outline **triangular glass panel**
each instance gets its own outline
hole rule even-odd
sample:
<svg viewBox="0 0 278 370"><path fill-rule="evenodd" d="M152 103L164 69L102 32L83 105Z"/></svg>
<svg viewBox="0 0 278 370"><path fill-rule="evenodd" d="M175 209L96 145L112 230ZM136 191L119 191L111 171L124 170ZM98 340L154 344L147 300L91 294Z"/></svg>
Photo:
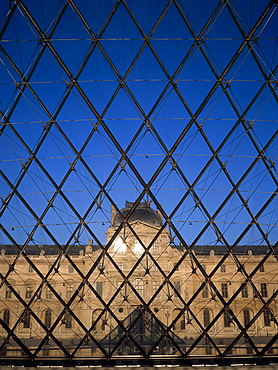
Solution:
<svg viewBox="0 0 278 370"><path fill-rule="evenodd" d="M253 123L251 132L253 137L259 138L260 143L261 147L263 147L265 151L265 153L268 158L268 160L272 162L275 161L276 153L276 148L275 150L276 142L275 138L276 136L276 126L274 122L270 122L266 123L261 120L256 120L255 122L251 122ZM273 101L268 108L272 109L272 105Z"/></svg>
<svg viewBox="0 0 278 370"><path fill-rule="evenodd" d="M17 47L14 47L14 42L5 42L5 49L8 54L15 64L18 70L24 75L28 73L28 69L33 65L37 55L38 55L38 40L40 36L34 27L32 27L30 22L28 22L28 19L23 12L16 7L12 19L8 24L6 29L4 35L2 35L2 39L10 41L16 41L17 43ZM17 41L21 40L20 42Z"/></svg>
<svg viewBox="0 0 278 370"><path fill-rule="evenodd" d="M200 106L203 101L215 83L215 76L212 71L204 57L200 49L195 47L182 65L180 70L175 79L179 90L192 112L196 112L200 110Z"/></svg>
<svg viewBox="0 0 278 370"><path fill-rule="evenodd" d="M5 57L1 51L1 56L2 62L0 66L0 71L2 83L1 82L0 89L1 95L0 108L6 118L7 113L10 109L11 106L14 101L15 97L17 94L15 83L20 81L20 79L18 75L13 69L6 58ZM4 120L4 116L1 120L1 121Z"/></svg>
<svg viewBox="0 0 278 370"><path fill-rule="evenodd" d="M236 122L238 118L237 114L236 114L235 110L228 99L224 91L227 89L227 85L224 84L223 86L218 86L208 101L205 106L199 113L201 117L200 121L215 120L223 121L223 116L225 116L225 120L228 120ZM233 101L234 106L238 109L241 114L240 108L235 101Z"/></svg>
<svg viewBox="0 0 278 370"><path fill-rule="evenodd" d="M42 214L43 211L46 207L51 197L49 193L53 190L49 180L39 166L33 161L30 165L23 179L19 185L18 190L25 200L30 206L38 216Z"/></svg>
<svg viewBox="0 0 278 370"><path fill-rule="evenodd" d="M99 47L96 47L93 51L83 68L81 73L79 77L79 84L88 98L100 115L103 112L105 108L112 96L118 85L118 79L117 75L110 66L106 60L105 56ZM77 94L81 102L84 99Z"/></svg>
<svg viewBox="0 0 278 370"><path fill-rule="evenodd" d="M192 35L189 30L186 26L184 21L177 8L173 2L168 8L166 12L160 21L152 36L151 42L155 50L159 57L162 61L169 74L172 76L183 59L188 51L193 42ZM167 53L165 53L165 48L167 42ZM175 19L175 22L172 20Z"/></svg>
<svg viewBox="0 0 278 370"><path fill-rule="evenodd" d="M262 81L261 72L249 48L246 47L239 56L225 77L229 84L230 89L227 91L231 91L237 99L238 103L244 111L248 105L259 90L263 84L262 85ZM247 91L246 94L242 94L242 91ZM248 85L248 89L244 88Z"/></svg>
<svg viewBox="0 0 278 370"><path fill-rule="evenodd" d="M196 36L200 33L203 28L208 20L208 18L215 10L219 2L218 0L214 0L212 1L208 4L205 0L202 0L198 3L194 4L190 4L190 6L186 5L183 3L179 4L184 17L190 25L194 32ZM206 9L206 16L200 16L200 12L202 9Z"/></svg>
<svg viewBox="0 0 278 370"><path fill-rule="evenodd" d="M17 102L16 109L11 105L12 113L8 113L8 117L10 117L10 121L15 123L19 123L19 125L25 125L25 127L30 125L36 125L40 126L40 123L49 121L49 114L48 116L43 108L38 102L34 96L29 90L25 88L24 92L19 92L21 96ZM30 137L38 139L36 135ZM21 129L24 131L24 128Z"/></svg>
<svg viewBox="0 0 278 370"><path fill-rule="evenodd" d="M211 216L214 215L216 211L221 204L226 198L230 191L232 191L232 186L223 170L223 167L220 167L220 164L215 160L213 160L206 170L203 173L200 179L196 185L195 192L197 198L195 202L202 202L208 212Z"/></svg>
<svg viewBox="0 0 278 370"><path fill-rule="evenodd" d="M149 3L148 0L142 0L141 4L129 0L126 2L131 11L139 24L143 32L147 35L150 33L163 11L167 5L168 1L164 0L152 3Z"/></svg>
<svg viewBox="0 0 278 370"><path fill-rule="evenodd" d="M43 32L46 32L50 28L53 23L53 19L55 19L59 14L64 6L66 2L63 0L58 3L60 4L55 4L56 6L54 7L50 6L46 6L48 5L41 2L39 2L33 3L32 0L26 0L24 4L33 17L36 21Z"/></svg>
<svg viewBox="0 0 278 370"><path fill-rule="evenodd" d="M58 122L61 129L67 137L75 147L77 151L80 151L84 146L93 129L94 129L94 124L93 120L89 119L88 117L84 117L84 119L76 120L71 116L71 119L67 119L63 113L63 120L60 122ZM72 103L71 96L68 100L69 106ZM75 106L75 110L78 111L79 109L82 110L81 107ZM68 107L66 105L65 110L68 110ZM79 132L78 136L75 132ZM81 117L81 115L78 116Z"/></svg>
<svg viewBox="0 0 278 370"><path fill-rule="evenodd" d="M218 11L214 17L211 21L206 31L205 46L205 50L209 58L213 60L214 68L218 74L223 71L228 64L239 48L242 42L242 36L236 24L230 15L227 5L223 5ZM225 56L222 51L225 44Z"/></svg>
<svg viewBox="0 0 278 370"><path fill-rule="evenodd" d="M89 4L86 2L82 2L75 4L88 24L91 29L95 35L100 35L103 30L104 26L109 19L111 15L112 9L116 8L116 3L112 0L108 0L104 3L99 3L98 0L92 0ZM98 11L88 11L88 5L92 9L98 9Z"/></svg>
<svg viewBox="0 0 278 370"><path fill-rule="evenodd" d="M138 143L134 149L134 152L131 147L132 155L131 160L137 171L139 171L141 177L147 184L155 173L157 169L164 159L164 156L160 147L155 137L146 129L145 132L140 139L139 137ZM166 165L156 177L155 181L152 186L156 187L156 194L162 183L161 177L166 175L164 174L168 172L166 168L170 166ZM151 149L151 153L145 151Z"/></svg>
<svg viewBox="0 0 278 370"><path fill-rule="evenodd" d="M91 37L89 33L85 28L83 23L72 8L73 7L68 6L63 14L61 19L56 28L52 36L52 40L51 42L55 49L58 53L60 57L72 74L76 71L78 67L89 50L91 45ZM68 53L68 50L74 50L78 48L78 53ZM64 27L65 24L70 24L72 27ZM78 33L78 40L76 40L76 36Z"/></svg>
<svg viewBox="0 0 278 370"><path fill-rule="evenodd" d="M209 138L210 142L215 149L221 147L219 146L223 147L224 141L225 139L225 145L229 145L226 142L225 138L229 139L228 138L228 134L229 136L236 127L236 121L234 120L224 120L210 119L210 118L202 120L202 117L199 117L199 122L202 126L202 128L206 136ZM220 158L222 162L225 162L225 160L220 154Z"/></svg>
<svg viewBox="0 0 278 370"><path fill-rule="evenodd" d="M230 6L233 10L233 11L239 22L241 27L242 27L246 34L251 31L257 22L259 18L265 9L267 4L263 3L259 0L254 0L254 2L253 3L246 6L244 6L240 3L236 3L230 4Z"/></svg>
<svg viewBox="0 0 278 370"><path fill-rule="evenodd" d="M140 111L143 110L143 114L147 116L151 115L155 115L157 113L157 109L156 105L161 106L160 100L166 100L166 98L162 99L160 96L166 86L166 82L165 79L149 80L139 80L135 78L128 78L127 84L130 89L132 94L140 106ZM167 98L167 92L166 95Z"/></svg>
<svg viewBox="0 0 278 370"><path fill-rule="evenodd" d="M134 59L141 48L144 42L141 34L131 17L129 15L123 4L124 3L120 3L114 16L110 21L103 34L100 40L103 47L109 58L117 69L121 76L125 75ZM118 48L114 48L114 38L118 38ZM118 22L123 17L125 18L125 22ZM132 34L132 40L130 38Z"/></svg>

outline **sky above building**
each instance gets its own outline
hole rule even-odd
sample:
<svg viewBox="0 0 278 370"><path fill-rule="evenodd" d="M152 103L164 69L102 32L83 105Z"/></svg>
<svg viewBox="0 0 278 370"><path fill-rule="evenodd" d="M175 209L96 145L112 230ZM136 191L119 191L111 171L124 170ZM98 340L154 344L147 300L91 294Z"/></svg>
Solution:
<svg viewBox="0 0 278 370"><path fill-rule="evenodd" d="M1 154L2 244L86 244L89 238L105 244L105 231L110 225L112 204L121 210L127 201L149 201L155 210L159 208L175 243L222 245L274 245L277 240L277 75L277 7L274 1L209 1L188 2L175 0L101 1L40 1L26 0L22 2L7 1L1 9L0 108L2 117L0 147Z"/></svg>

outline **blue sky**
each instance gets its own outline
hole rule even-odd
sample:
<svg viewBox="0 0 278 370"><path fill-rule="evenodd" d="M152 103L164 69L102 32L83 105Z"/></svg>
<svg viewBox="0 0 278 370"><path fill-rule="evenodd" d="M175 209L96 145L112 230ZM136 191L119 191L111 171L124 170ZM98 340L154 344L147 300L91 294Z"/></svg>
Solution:
<svg viewBox="0 0 278 370"><path fill-rule="evenodd" d="M203 233L209 219L215 214L214 221L228 243L233 244L257 214L260 227L253 225L240 240L240 244L266 244L266 238L273 244L277 239L277 202L272 195L277 187L277 173L274 167L277 156L277 81L277 9L270 7L262 21L257 23L267 4L261 1L230 1L222 5L217 1L200 1L191 3L176 1L169 5L167 1L79 1L67 6L65 1L36 2L24 1L25 7L10 8L11 2L1 9L2 47L0 69L0 109L4 115L1 140L1 168L5 175L1 181L1 195L3 203L2 223L7 232L2 234L1 243L8 244L13 240L23 245L36 224L36 214L55 238L51 239L40 226L36 230L31 243L44 244L53 243L54 239L63 244L69 242L83 215L88 226L101 242L105 242L105 230L110 224L111 198L119 209L124 208L125 200L134 201L142 195L143 187L133 169L148 183L164 159L169 158L149 188L151 193L142 200L154 198L163 208L186 242L190 244L197 238L197 244L218 244L215 229L212 225ZM93 236L82 225L77 233L80 244L84 244ZM11 186L21 179L17 189L22 198L15 194L10 199ZM102 185L106 192L98 198L102 206L98 209L94 203ZM243 44L244 38L258 25L249 43ZM47 207L58 186L61 191L54 199L52 208ZM175 208L192 185L193 189L175 212ZM25 173L24 168L35 151L35 157ZM119 163L123 150L129 161ZM61 19L53 33L52 28L61 13ZM27 79L29 85L22 90L22 82ZM266 147L262 157L256 160L258 153ZM50 42L45 44L42 40L42 32ZM8 23L9 11L14 11L12 19ZM226 196L230 198L225 205L220 207ZM261 211L264 204L272 198L265 210ZM238 191L230 194L236 184ZM33 215L26 203L35 211Z"/></svg>

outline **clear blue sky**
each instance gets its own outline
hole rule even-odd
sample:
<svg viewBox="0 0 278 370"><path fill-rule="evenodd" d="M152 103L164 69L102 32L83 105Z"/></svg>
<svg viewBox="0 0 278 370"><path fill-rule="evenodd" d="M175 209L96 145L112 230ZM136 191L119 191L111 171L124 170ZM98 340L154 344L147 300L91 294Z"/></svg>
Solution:
<svg viewBox="0 0 278 370"><path fill-rule="evenodd" d="M67 243L82 217L101 242L105 242L105 231L110 221L111 201L103 194L100 199L102 208L94 206L87 212L99 192L100 185L105 185L105 190L119 208L124 208L125 200L134 201L141 195L143 188L132 167L137 170L147 184L180 137L179 143L149 188L186 242L190 244L197 238L197 244L217 244L218 233L212 225L202 232L209 219L217 212L214 221L228 243L233 244L252 220L250 214L257 215L276 189L277 127L277 32L278 14L274 7L270 8L265 17L252 34L252 40L243 46L244 38L252 31L268 1L232 1L218 6L219 1L175 1L169 6L166 0L150 1L146 0L119 2L104 0L75 2L86 23L84 24L71 5L64 8L66 1L42 1L24 0L25 8L15 8L11 21L5 26L13 3L7 1L1 11L2 47L0 63L0 109L9 125L5 126L0 140L1 168L5 175L0 182L2 199L9 202L3 207L2 223L8 232L1 235L0 243L10 244L13 238L19 244L24 244L36 224L35 217L23 202L28 203L60 244ZM240 240L240 244L266 245L265 233L273 245L277 240L277 201L275 196L258 218L259 228L254 224ZM42 228L38 226L31 243L46 244L54 242ZM76 235L81 244L85 244L92 236L82 225ZM59 187L68 201L59 193L53 201L53 207L44 211L56 191L55 184ZM19 190L21 200L15 193L10 200L11 185L15 185L20 178ZM222 209L216 211L233 189L233 185L240 185ZM119 165L121 150L125 151L132 166L124 162ZM195 190L186 196L179 208L172 214L176 206L192 185ZM25 174L24 167L34 151L38 161L33 160ZM255 162L256 156L267 145L264 156ZM64 177L76 160L75 168L64 182ZM59 17L60 12L65 12L53 33L53 26ZM46 135L46 129L52 117L54 121ZM29 85L24 90L21 83L27 79ZM78 87L70 82L71 75L78 83ZM241 53L229 64L239 49ZM239 116L244 118L236 127ZM75 159L78 151L82 158ZM147 118L152 126L145 124ZM205 26L213 13L210 23ZM41 33L45 34L45 43Z"/></svg>

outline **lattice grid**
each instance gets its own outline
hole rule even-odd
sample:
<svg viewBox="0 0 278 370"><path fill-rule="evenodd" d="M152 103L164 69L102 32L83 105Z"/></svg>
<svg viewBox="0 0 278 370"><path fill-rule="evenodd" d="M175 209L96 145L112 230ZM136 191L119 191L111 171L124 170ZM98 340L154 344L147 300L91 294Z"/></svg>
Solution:
<svg viewBox="0 0 278 370"><path fill-rule="evenodd" d="M251 359L268 362L277 355L277 121L277 1L204 0L190 3L182 0L80 0L41 1L25 0L9 0L1 10L1 175L1 243L0 320L1 326L0 353L2 364L19 363L89 364L179 364L197 361L231 362L244 355L247 362ZM138 210L145 206L161 217L161 222L145 237L132 220ZM120 222L112 224L115 214ZM124 213L126 200L131 202Z"/></svg>

